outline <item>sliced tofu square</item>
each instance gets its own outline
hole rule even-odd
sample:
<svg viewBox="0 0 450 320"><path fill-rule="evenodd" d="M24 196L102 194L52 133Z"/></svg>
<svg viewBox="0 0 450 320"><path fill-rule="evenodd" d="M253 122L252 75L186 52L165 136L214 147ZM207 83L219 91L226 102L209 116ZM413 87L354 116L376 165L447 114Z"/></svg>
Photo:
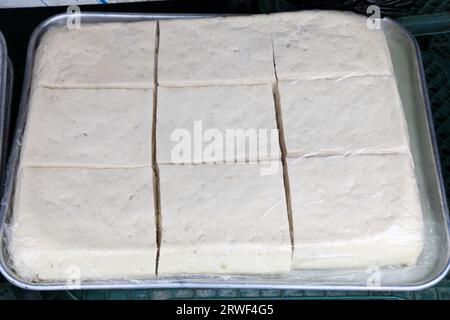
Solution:
<svg viewBox="0 0 450 320"><path fill-rule="evenodd" d="M400 265L414 265L423 248L423 229L422 210L414 172L409 155L398 154L394 155L360 155L344 157L320 157L289 159L288 165L295 243L293 262L293 269L318 269L378 267Z"/></svg>
<svg viewBox="0 0 450 320"><path fill-rule="evenodd" d="M157 159L160 164L182 164L252 162L280 159L280 150L275 108L271 84L263 85L237 86L186 87L174 88L160 87L158 91L157 124L156 140L157 144Z"/></svg>
<svg viewBox="0 0 450 320"><path fill-rule="evenodd" d="M34 89L29 106L29 110L22 151L21 160L22 165L78 166L113 167L123 166L130 167L151 165L151 145L152 107L153 102L151 90L104 89L100 90L82 89L50 89L38 87Z"/></svg>
<svg viewBox="0 0 450 320"><path fill-rule="evenodd" d="M277 14L272 16L273 24L273 41L274 53L277 75L280 80L296 80L320 78L334 78L365 75L385 75L392 74L392 65L388 46L383 30L377 29L369 29L368 24L368 17L360 15L334 12L306 11L302 13L295 13Z"/></svg>
<svg viewBox="0 0 450 320"><path fill-rule="evenodd" d="M9 251L14 269L22 279L33 281L91 280L144 279L155 275L156 247L156 238L152 178L152 169L149 167L136 169L90 169L68 168L22 168L19 173L16 188L13 219L11 225L9 244Z"/></svg>
<svg viewBox="0 0 450 320"><path fill-rule="evenodd" d="M285 139L288 157L295 157L309 155L317 155L367 153L376 153L408 150L408 137L401 102L395 81L392 77L368 76L364 77L351 77L338 81L326 79L293 82L287 81L279 81L279 88Z"/></svg>
<svg viewBox="0 0 450 320"><path fill-rule="evenodd" d="M153 88L154 58L156 31L156 22L152 21L146 22L122 23L100 23L96 24L82 23L79 29L70 29L66 27L53 27L42 36L36 55L34 73L34 84L52 87L87 88Z"/></svg>
<svg viewBox="0 0 450 320"><path fill-rule="evenodd" d="M195 274L275 274L289 272L291 264L291 248L281 164L280 160L272 163L233 165L163 165L159 167L160 172L162 235L158 272L159 275ZM261 175L261 168L270 166L274 169L272 174Z"/></svg>
<svg viewBox="0 0 450 320"><path fill-rule="evenodd" d="M200 19L168 20L160 21L160 31L158 75L158 83L163 86L184 86L222 84L235 84L266 83L274 80L273 56L271 38L271 21L268 16L249 16L245 17L224 17Z"/></svg>

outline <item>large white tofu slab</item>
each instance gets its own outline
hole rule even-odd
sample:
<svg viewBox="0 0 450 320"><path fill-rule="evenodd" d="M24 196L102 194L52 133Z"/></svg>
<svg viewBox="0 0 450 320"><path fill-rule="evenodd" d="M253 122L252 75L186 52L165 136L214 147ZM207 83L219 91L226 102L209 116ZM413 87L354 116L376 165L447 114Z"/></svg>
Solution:
<svg viewBox="0 0 450 320"><path fill-rule="evenodd" d="M35 165L109 167L124 166L129 167L151 165L152 91L148 90L130 90L108 89L99 90L85 89L57 89L35 88L31 98L21 157L21 165Z"/></svg>
<svg viewBox="0 0 450 320"><path fill-rule="evenodd" d="M291 247L281 165L279 160L271 164L215 165L160 165L160 173L162 228L162 241L159 260L158 275L188 274L275 274L289 272L291 265ZM276 169L269 175L261 175L261 167L271 165Z"/></svg>
<svg viewBox="0 0 450 320"><path fill-rule="evenodd" d="M273 44L277 75L280 80L292 80L322 78L333 78L371 74L379 75L392 74L392 67L389 50L383 31L375 29L369 29L367 25L367 17L360 15L330 11L306 11L295 13L287 13L272 15L273 27Z"/></svg>
<svg viewBox="0 0 450 320"><path fill-rule="evenodd" d="M381 267L391 265L414 265L423 248L423 229L422 210L414 174L409 155L399 154L395 155L362 155L343 157L323 157L301 158L288 161L288 167L292 205L295 246L293 258L293 269L303 269L361 268L372 266Z"/></svg>
<svg viewBox="0 0 450 320"><path fill-rule="evenodd" d="M157 123L157 157L160 164L224 163L264 161L280 159L280 152L275 108L271 85L238 86L185 87L175 88L159 87L158 92Z"/></svg>
<svg viewBox="0 0 450 320"><path fill-rule="evenodd" d="M60 27L52 28L43 35L36 55L34 73L34 83L50 87L93 88L151 88L154 82L153 78L156 29L156 22L152 21L147 22L125 23L103 23L95 24L81 23L80 29L70 29L66 27Z"/></svg>
<svg viewBox="0 0 450 320"><path fill-rule="evenodd" d="M237 17L173 20L160 21L160 39L158 71L158 83L163 86L180 86L193 85L266 83L274 80L273 56L271 38L271 20L266 16L249 16L245 17Z"/></svg>
<svg viewBox="0 0 450 320"><path fill-rule="evenodd" d="M360 153L403 152L408 150L408 137L400 99L395 81L392 77L368 76L364 77L351 77L338 81L327 79L289 82L291 81L279 81L279 88L284 131L288 157L295 157L309 155L351 154Z"/></svg>
<svg viewBox="0 0 450 320"><path fill-rule="evenodd" d="M155 275L156 247L156 238L152 178L152 169L148 167L136 169L90 169L68 168L22 168L18 177L9 244L9 252L12 259L14 269L21 278L32 281L90 280L139 279L151 277Z"/></svg>

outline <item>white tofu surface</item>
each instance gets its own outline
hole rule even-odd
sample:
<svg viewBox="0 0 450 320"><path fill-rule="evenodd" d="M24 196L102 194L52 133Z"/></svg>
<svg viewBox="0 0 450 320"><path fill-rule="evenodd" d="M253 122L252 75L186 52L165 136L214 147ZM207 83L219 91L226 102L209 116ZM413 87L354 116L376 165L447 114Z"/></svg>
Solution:
<svg viewBox="0 0 450 320"><path fill-rule="evenodd" d="M70 29L65 26L53 28L46 32L42 38L36 54L33 83L50 87L89 88L153 88L154 57L156 30L156 22L152 21L145 22L124 23L103 23L97 24L81 23L80 29Z"/></svg>
<svg viewBox="0 0 450 320"><path fill-rule="evenodd" d="M293 269L303 269L360 268L371 266L383 267L389 265L414 265L423 247L423 229L422 210L414 174L409 155L362 155L343 157L321 157L289 159L288 167L292 204L295 246L293 258Z"/></svg>
<svg viewBox="0 0 450 320"><path fill-rule="evenodd" d="M237 162L275 160L280 159L280 151L274 102L271 85L237 86L186 87L172 88L160 87L158 91L157 124L157 157L160 164L173 163L177 164L208 163L232 163Z"/></svg>
<svg viewBox="0 0 450 320"><path fill-rule="evenodd" d="M57 89L35 88L31 98L21 157L21 165L79 166L108 167L127 167L151 165L151 134L153 101L151 90L130 90L108 89L99 90L85 89Z"/></svg>
<svg viewBox="0 0 450 320"><path fill-rule="evenodd" d="M360 15L331 11L303 11L305 12L285 13L271 15L273 26L273 41L277 75L280 80L293 80L323 78L332 78L347 77L353 75L379 75L392 74L392 65L386 39L382 30L369 29L367 25L367 17Z"/></svg>
<svg viewBox="0 0 450 320"><path fill-rule="evenodd" d="M395 81L392 77L367 76L365 77L351 77L337 81L328 79L301 81L279 81L279 88L284 131L288 157L295 157L309 155L324 155L365 153L404 152L408 150L408 137L400 99Z"/></svg>
<svg viewBox="0 0 450 320"><path fill-rule="evenodd" d="M278 170L273 175L261 175L261 168L270 164L218 165L160 165L162 232L162 242L160 254L158 275L180 274L275 274L289 272L291 265L291 250L288 221L284 191L281 164L277 161Z"/></svg>
<svg viewBox="0 0 450 320"><path fill-rule="evenodd" d="M275 79L274 72L272 47L271 38L271 21L266 15L257 16L174 20L160 20L160 39L158 73L158 83L163 86L188 86L197 85L267 83Z"/></svg>
<svg viewBox="0 0 450 320"><path fill-rule="evenodd" d="M78 274L81 280L143 279L154 276L156 256L156 238L152 180L152 169L148 167L137 169L93 169L49 168L22 168L19 173L14 206L14 213L10 231L9 250L14 269L22 279L37 281L65 281Z"/></svg>

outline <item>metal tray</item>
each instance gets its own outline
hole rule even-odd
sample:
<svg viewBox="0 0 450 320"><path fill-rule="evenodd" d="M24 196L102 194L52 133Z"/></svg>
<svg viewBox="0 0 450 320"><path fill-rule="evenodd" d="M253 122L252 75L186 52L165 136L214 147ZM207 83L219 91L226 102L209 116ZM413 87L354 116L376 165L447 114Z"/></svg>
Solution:
<svg viewBox="0 0 450 320"><path fill-rule="evenodd" d="M382 281L373 283L369 281L372 271L366 270L311 270L293 271L287 275L273 276L200 276L158 277L152 279L136 281L97 281L83 282L77 287L69 287L63 282L28 283L19 278L7 264L6 235L6 227L12 212L12 202L20 152L20 143L26 122L28 103L35 50L41 37L50 26L64 25L68 15L57 15L43 22L34 32L31 38L27 55L27 63L19 113L18 125L15 133L14 142L8 164L5 191L0 210L0 219L3 223L0 232L0 270L9 281L22 288L38 290L93 289L185 288L305 289L318 290L366 290L400 291L424 289L438 283L445 275L450 267L450 228L447 205L436 144L429 103L419 49L413 37L393 20L382 19L382 28L386 34L407 122L416 174L422 201L426 226L425 247L417 266L405 268L383 268L377 271L377 277ZM138 21L164 19L202 17L197 15L139 14L113 14L83 13L80 20L85 23Z"/></svg>

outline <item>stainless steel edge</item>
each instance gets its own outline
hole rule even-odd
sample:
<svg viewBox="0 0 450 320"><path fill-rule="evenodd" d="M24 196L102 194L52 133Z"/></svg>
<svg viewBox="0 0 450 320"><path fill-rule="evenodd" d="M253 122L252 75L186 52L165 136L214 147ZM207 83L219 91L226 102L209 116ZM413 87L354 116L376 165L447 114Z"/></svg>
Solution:
<svg viewBox="0 0 450 320"><path fill-rule="evenodd" d="M40 38L49 26L62 25L70 15L62 14L47 19L36 28L32 35L28 49L26 66L17 127L15 134L11 153L8 163L5 190L0 209L0 222L2 223L0 233L0 271L10 282L19 287L32 290L103 289L133 289L156 288L235 288L258 289L286 289L309 290L342 290L405 291L425 289L439 282L450 269L450 260L436 277L422 283L411 285L402 285L398 286L392 285L373 286L353 285L321 285L260 283L230 282L215 283L196 280L164 280L156 278L151 280L127 281L83 282L79 287L69 287L64 283L28 283L18 278L6 263L4 242L6 214L9 208L14 190L14 182L17 171L20 149L20 142L25 125L28 105L28 97L31 85L34 53ZM417 62L415 71L420 79L422 95L426 109L428 126L429 131L432 138L433 154L436 164L435 174L439 182L439 189L446 226L448 242L450 225L448 215L448 210L442 176L440 172L440 165L435 136L431 118L431 110L428 98L419 48L414 38L402 27L392 20L384 19L386 22L396 24L414 48ZM99 13L81 13L81 21L90 22L132 21L183 18L196 18L205 17L205 15L161 14L140 14L118 13L107 14Z"/></svg>
<svg viewBox="0 0 450 320"><path fill-rule="evenodd" d="M392 19L388 18L384 18L385 21L394 25L402 32L404 36L410 43L414 50L416 58L416 72L419 78L420 84L420 94L423 100L425 107L427 127L430 135L433 157L435 165L434 175L437 178L439 190L439 196L443 210L443 221L445 225L447 249L447 260L442 270L438 273L436 277L425 283L412 287L411 290L422 290L435 285L447 276L446 275L450 272L450 218L444 180L442 174L441 164L436 135L433 122L431 105L430 103L425 75L420 48L418 43L412 34L404 27L399 23Z"/></svg>
<svg viewBox="0 0 450 320"><path fill-rule="evenodd" d="M3 99L6 95L6 86L7 68L7 64L8 62L6 42L4 37L2 33L0 31L0 103L2 103Z"/></svg>
<svg viewBox="0 0 450 320"><path fill-rule="evenodd" d="M4 140L5 138L3 134L4 133L5 119L5 113L9 100L10 90L8 80L8 68L9 70L6 42L4 38L2 33L0 31L0 112L2 113L0 116L0 134L2 134L0 137L0 151L1 149L0 160L4 159L5 155L3 149ZM2 174L1 169L0 174Z"/></svg>

